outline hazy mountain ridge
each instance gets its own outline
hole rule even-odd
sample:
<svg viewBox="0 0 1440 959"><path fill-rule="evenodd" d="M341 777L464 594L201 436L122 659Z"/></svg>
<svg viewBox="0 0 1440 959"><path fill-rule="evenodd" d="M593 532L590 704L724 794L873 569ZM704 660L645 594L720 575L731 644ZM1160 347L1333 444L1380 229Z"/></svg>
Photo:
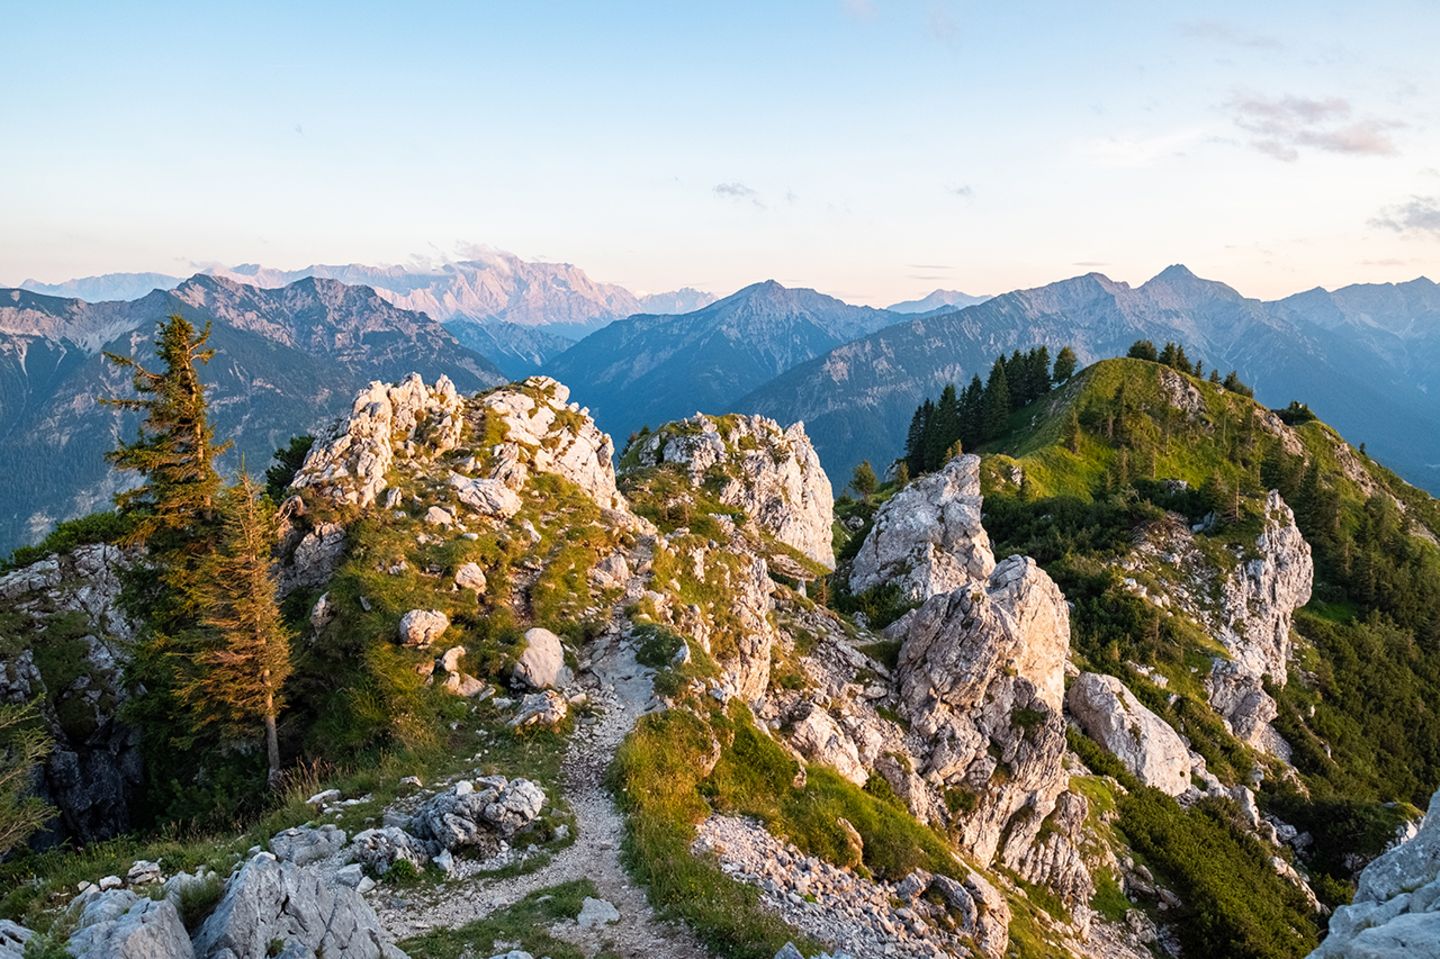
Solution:
<svg viewBox="0 0 1440 959"><path fill-rule="evenodd" d="M497 251L437 266L342 264L313 264L296 270L282 270L251 263L230 267L210 266L200 272L268 290L285 287L308 277L331 279L353 286L367 286L398 308L422 312L443 323L463 318L478 321L498 320L522 326L554 326L573 339L613 319L643 312L686 312L713 303L715 295L691 288L639 296L620 285L592 280L582 269L571 264L527 261L508 253ZM20 287L36 292L95 302L138 299L155 289L170 290L181 284L182 278L160 273L114 273L50 283L27 279Z"/></svg>
<svg viewBox="0 0 1440 959"><path fill-rule="evenodd" d="M737 408L787 419L804 419L832 476L842 476L863 457L887 464L896 454L910 415L922 396L935 394L946 382L962 383L977 373L984 378L995 355L1044 344L1055 350L1068 343L1085 362L1122 353L1137 338L1179 341L1192 356L1225 370L1236 369L1264 402L1278 406L1303 395L1327 419L1348 434L1366 440L1374 451L1415 482L1435 482L1425 464L1440 462L1440 440L1432 439L1440 412L1440 376L1433 384L1423 377L1433 367L1407 358L1422 355L1431 342L1421 338L1388 355L1363 334L1366 327L1337 305L1327 313L1329 326L1308 318L1323 306L1364 300L1364 291L1351 286L1331 294L1307 294L1274 303L1247 298L1223 283L1201 279L1182 266L1173 266L1136 288L1094 272L1030 290L1015 291L958 311L913 318L836 349L776 377L740 401ZM1398 352L1408 355L1403 366L1393 359Z"/></svg>
<svg viewBox="0 0 1440 959"><path fill-rule="evenodd" d="M895 303L885 308L891 312L906 314L917 314L934 312L948 307L958 309L978 304L992 298L986 295L977 296L954 290L937 289L922 297Z"/></svg>
<svg viewBox="0 0 1440 959"><path fill-rule="evenodd" d="M238 440L226 469L235 468L243 455L251 471L262 471L274 449L321 418L346 411L355 391L373 379L397 379L416 369L428 377L447 375L462 389L471 390L499 383L505 378L490 362L462 346L449 331L425 315L395 308L369 289L311 277L280 289L266 290L200 274L170 292L156 291L131 303L88 303L11 290L0 291L0 464L8 492L6 513L0 517L0 543L9 546L33 538L56 520L102 507L127 478L112 474L102 454L135 429L134 419L98 404L98 397L129 395L129 377L102 358L102 350L149 361L155 322L177 312L198 325L213 322L211 344L218 355L204 371L219 434Z"/></svg>
<svg viewBox="0 0 1440 959"><path fill-rule="evenodd" d="M700 310L678 315L635 315L594 333L546 366L546 371L572 384L578 401L590 407L602 427L622 438L646 423L653 425L698 411L727 412L741 395L782 372L825 351L891 323L897 316L878 309L853 306L812 290L786 288L772 280L749 286Z"/></svg>

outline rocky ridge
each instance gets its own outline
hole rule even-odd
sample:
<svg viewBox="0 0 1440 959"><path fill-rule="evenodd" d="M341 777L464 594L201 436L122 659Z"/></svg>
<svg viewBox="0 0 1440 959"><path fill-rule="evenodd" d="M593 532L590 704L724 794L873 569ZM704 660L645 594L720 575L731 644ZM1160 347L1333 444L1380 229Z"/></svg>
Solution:
<svg viewBox="0 0 1440 959"><path fill-rule="evenodd" d="M1330 921L1328 938L1311 955L1311 959L1421 959L1440 956L1440 792L1436 793L1418 833L1408 840L1395 846L1363 868L1352 904L1338 908Z"/></svg>
<svg viewBox="0 0 1440 959"><path fill-rule="evenodd" d="M0 575L0 606L15 619L13 639L0 623L0 703L39 702L42 717L55 745L44 766L39 796L56 806L58 816L44 834L46 844L69 838L84 842L108 839L130 826L130 805L142 779L143 765L138 734L117 716L130 694L123 673L132 626L119 607L120 577L126 566L125 554L115 546L89 544Z"/></svg>

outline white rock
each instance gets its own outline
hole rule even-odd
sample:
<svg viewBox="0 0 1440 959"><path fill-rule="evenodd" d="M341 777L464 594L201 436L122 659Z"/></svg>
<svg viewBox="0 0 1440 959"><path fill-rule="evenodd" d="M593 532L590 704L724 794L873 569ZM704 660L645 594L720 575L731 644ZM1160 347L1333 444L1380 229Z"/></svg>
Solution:
<svg viewBox="0 0 1440 959"><path fill-rule="evenodd" d="M1114 676L1083 672L1071 685L1065 701L1068 709L1083 731L1118 759L1140 780L1173 796L1179 796L1190 788L1191 759L1185 743L1175 730L1137 700L1124 683Z"/></svg>
<svg viewBox="0 0 1440 959"><path fill-rule="evenodd" d="M617 908L607 900L593 898L588 896L584 898L581 910L577 917L577 925L582 929L591 929L619 922L621 917Z"/></svg>
<svg viewBox="0 0 1440 959"><path fill-rule="evenodd" d="M420 647L428 646L437 641L450 625L448 616L439 610L427 610L415 609L403 614L399 624L399 633L402 644L407 646Z"/></svg>
<svg viewBox="0 0 1440 959"><path fill-rule="evenodd" d="M515 681L535 689L546 689L568 680L568 671L565 666L563 649L559 636L544 627L533 627L524 634L525 648L518 659L512 675Z"/></svg>
<svg viewBox="0 0 1440 959"><path fill-rule="evenodd" d="M462 589L467 589L483 595L487 587L487 578L479 565L473 562L467 562L457 569L454 575L454 583Z"/></svg>
<svg viewBox="0 0 1440 959"><path fill-rule="evenodd" d="M911 482L878 509L871 529L854 560L850 580L851 590L858 593L890 583L898 587L904 596L917 603L956 589L968 583L987 579L996 565L989 539L981 523L980 457L966 454L949 461L941 469Z"/></svg>

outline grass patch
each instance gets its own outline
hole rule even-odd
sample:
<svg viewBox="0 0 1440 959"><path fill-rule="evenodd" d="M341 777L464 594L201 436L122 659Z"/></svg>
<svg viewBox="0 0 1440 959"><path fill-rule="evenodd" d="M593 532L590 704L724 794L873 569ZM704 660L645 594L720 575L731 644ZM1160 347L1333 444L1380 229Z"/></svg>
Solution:
<svg viewBox="0 0 1440 959"><path fill-rule="evenodd" d="M467 925L452 929L439 929L402 941L398 946L414 959L459 959L462 955L487 956L512 948L522 949L537 956L543 955L558 959L585 959L586 954L576 947L551 935L546 929L558 921L577 917L586 897L598 897L598 891L590 879L582 879L534 891L513 905Z"/></svg>

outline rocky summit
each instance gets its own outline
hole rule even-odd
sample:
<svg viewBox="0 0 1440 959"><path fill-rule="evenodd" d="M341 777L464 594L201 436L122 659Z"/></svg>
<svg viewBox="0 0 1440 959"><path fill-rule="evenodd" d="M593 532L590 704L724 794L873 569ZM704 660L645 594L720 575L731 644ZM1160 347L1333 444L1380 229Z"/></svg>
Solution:
<svg viewBox="0 0 1440 959"><path fill-rule="evenodd" d="M1293 424L1220 386L1138 359L1094 366L1041 395L992 445L836 498L804 426L744 415L699 415L639 431L621 452L561 383L544 375L474 393L418 375L367 385L287 468L259 567L284 630L289 668L274 739L282 770L268 791L262 724L178 726L206 712L164 668L144 597L153 551L103 526L0 572L0 704L30 704L48 743L28 793L50 810L25 851L1 862L0 956L156 957L160 959L700 956L959 957L1392 957L1434 954L1435 819L1412 807L1423 778L1361 761L1353 729L1384 718L1351 705L1385 657L1360 658L1350 644L1374 641L1402 657L1401 629L1425 622L1368 536L1388 536L1386 555L1428 561L1435 510L1318 424ZM1332 507L1316 490L1316 464L1341 462Z"/></svg>

